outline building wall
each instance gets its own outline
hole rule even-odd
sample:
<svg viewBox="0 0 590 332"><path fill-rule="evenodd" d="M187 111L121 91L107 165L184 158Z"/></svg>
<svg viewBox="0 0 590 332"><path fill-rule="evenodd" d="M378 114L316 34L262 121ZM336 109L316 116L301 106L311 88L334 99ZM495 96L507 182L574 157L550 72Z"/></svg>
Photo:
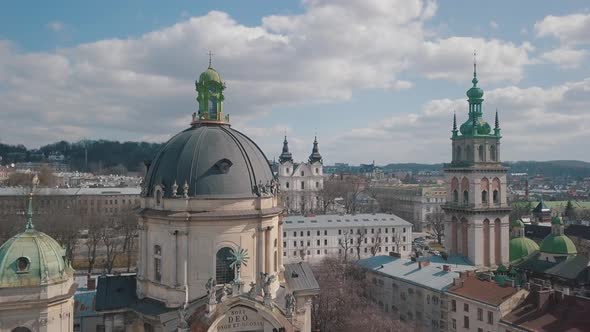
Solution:
<svg viewBox="0 0 590 332"><path fill-rule="evenodd" d="M307 163L303 163L295 165L289 161L279 164L278 177L280 188L283 198L283 203L288 213L305 213L321 210L321 203L318 202L318 193L323 187L323 168L322 164L318 162L311 164Z"/></svg>
<svg viewBox="0 0 590 332"><path fill-rule="evenodd" d="M382 210L398 215L403 218L412 223L415 231L424 231L428 229L427 215L440 210L440 206L446 202L447 196L445 187L435 186L407 185L389 185L377 184L372 187L376 193Z"/></svg>
<svg viewBox="0 0 590 332"><path fill-rule="evenodd" d="M262 199L222 200L207 200L191 199L188 207L189 211L209 211L208 217L201 217L197 214L193 217L188 217L184 214L187 208L185 199L162 199L163 206L156 206L153 198L145 198L143 205L152 209L151 213L147 213L140 217L139 228L138 297L148 297L162 301L169 307L178 307L185 301L184 287L185 261L187 268L189 295L189 302L207 294L206 285L209 278L216 278L216 255L219 249L226 247L236 250L240 248L247 250L250 260L241 270L241 278L244 282L245 291L248 292L250 282L256 282L260 272L278 275L282 268L281 228L278 213L265 215L258 210L276 207L277 198L271 197ZM161 276L159 280L156 276L156 245L160 248L159 258ZM261 203L249 216L242 213ZM181 218L175 217L175 211L183 211ZM272 288L276 290L279 286L277 278ZM160 209L167 212L163 214L154 212Z"/></svg>
<svg viewBox="0 0 590 332"><path fill-rule="evenodd" d="M392 318L401 320L409 324L414 325L416 330L423 331L445 331L446 327L446 317L447 303L442 292L423 287L418 286L396 278L377 273L373 271L369 271L366 276L369 287L369 295L372 301L380 307L387 314L391 315Z"/></svg>
<svg viewBox="0 0 590 332"><path fill-rule="evenodd" d="M38 287L20 288L8 288L0 289L0 332L9 332L18 327L24 327L34 331L59 332L72 332L74 319L73 278L69 280L55 285Z"/></svg>
<svg viewBox="0 0 590 332"><path fill-rule="evenodd" d="M381 220L383 216L392 217L391 215L364 215L359 215L338 215L322 216L322 218L330 218L333 222L324 223L313 225L314 217L300 218L290 217L285 220L283 233L284 261L290 263L302 261L313 263L318 263L328 256L344 257L344 251L348 250L347 259L358 259L357 251L360 247L360 258L365 258L373 256L372 248L376 255L387 255L391 252L399 253L403 257L410 257L413 238L411 224L405 222L401 224L397 222L388 220ZM348 246L341 242L348 241ZM360 237L361 245L357 246ZM305 220L304 224L298 222Z"/></svg>

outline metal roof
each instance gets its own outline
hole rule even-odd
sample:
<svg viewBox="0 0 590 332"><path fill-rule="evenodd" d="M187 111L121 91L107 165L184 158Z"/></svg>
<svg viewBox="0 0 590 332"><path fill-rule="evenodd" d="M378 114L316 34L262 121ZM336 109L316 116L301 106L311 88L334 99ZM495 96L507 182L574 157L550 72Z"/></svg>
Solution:
<svg viewBox="0 0 590 332"><path fill-rule="evenodd" d="M353 215L328 215L306 216L289 216L284 218L284 230L303 228L328 228L361 227L406 226L411 228L412 224L405 220L393 214L357 214Z"/></svg>
<svg viewBox="0 0 590 332"><path fill-rule="evenodd" d="M300 263L285 264L284 266L285 270L284 274L286 283L287 283L289 289L293 292L315 292L319 291L319 285L313 274L311 268L308 263L304 262L298 262Z"/></svg>
<svg viewBox="0 0 590 332"><path fill-rule="evenodd" d="M171 197L173 193L171 189L176 181L178 188L178 194L182 194L184 184L187 183L189 188L189 196L194 197L198 196L214 198L247 197L256 196L252 187L260 184L265 185L270 184L274 177L266 157L260 148L245 135L225 125L213 125L197 124L183 131L171 138L160 150L151 164L146 178L147 186L147 195L153 195L156 185L164 185L164 197Z"/></svg>
<svg viewBox="0 0 590 332"><path fill-rule="evenodd" d="M472 265L463 258L458 256L450 256L446 262L440 256L433 256L429 258L430 263L426 266L420 268L417 261L389 256L376 256L370 258L359 260L357 264L369 269L405 282L426 288L438 291L443 291L452 285L454 278L458 278L460 271L476 270L476 267ZM443 265L450 265L450 271L443 271Z"/></svg>

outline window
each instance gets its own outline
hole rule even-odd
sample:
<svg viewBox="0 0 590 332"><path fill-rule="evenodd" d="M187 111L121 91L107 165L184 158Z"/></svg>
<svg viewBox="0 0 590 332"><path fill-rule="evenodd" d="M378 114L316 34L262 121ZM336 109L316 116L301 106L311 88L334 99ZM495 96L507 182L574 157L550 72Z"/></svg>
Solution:
<svg viewBox="0 0 590 332"><path fill-rule="evenodd" d="M21 257L17 259L17 269L18 269L17 273L25 273L29 271L29 269L30 263L28 258L26 257Z"/></svg>
<svg viewBox="0 0 590 332"><path fill-rule="evenodd" d="M487 204L488 202L488 193L485 189L481 194L481 198L482 204Z"/></svg>
<svg viewBox="0 0 590 332"><path fill-rule="evenodd" d="M159 245L155 245L154 248L154 277L155 281L160 282L161 282L161 261L162 253L161 248Z"/></svg>
<svg viewBox="0 0 590 332"><path fill-rule="evenodd" d="M453 192L453 201L454 203L458 203L458 192L459 191L455 190Z"/></svg>
<svg viewBox="0 0 590 332"><path fill-rule="evenodd" d="M317 246L320 246L320 241L318 238L317 242Z"/></svg>
<svg viewBox="0 0 590 332"><path fill-rule="evenodd" d="M296 237L297 236L297 232L293 232L293 237Z"/></svg>
<svg viewBox="0 0 590 332"><path fill-rule="evenodd" d="M403 229L403 233L406 233L406 228L404 227ZM405 241L405 240L404 239L404 241Z"/></svg>
<svg viewBox="0 0 590 332"><path fill-rule="evenodd" d="M320 254L320 250L317 250L317 254L319 255Z"/></svg>
<svg viewBox="0 0 590 332"><path fill-rule="evenodd" d="M433 304L436 305L438 305L439 301L439 298L437 296L433 296L432 301L433 299Z"/></svg>
<svg viewBox="0 0 590 332"><path fill-rule="evenodd" d="M287 168L285 170L286 173L289 173L289 170L291 169ZM288 186L287 185L287 187L288 187Z"/></svg>
<svg viewBox="0 0 590 332"><path fill-rule="evenodd" d="M302 177L303 177L305 173L303 172L305 171L301 171L301 173L300 173Z"/></svg>
<svg viewBox="0 0 590 332"><path fill-rule="evenodd" d="M297 247L297 241L293 241L293 246L296 247Z"/></svg>
<svg viewBox="0 0 590 332"><path fill-rule="evenodd" d="M286 248L287 246L287 242L285 241L283 241L283 248Z"/></svg>
<svg viewBox="0 0 590 332"><path fill-rule="evenodd" d="M319 182L316 182L315 185L316 188L319 188Z"/></svg>
<svg viewBox="0 0 590 332"><path fill-rule="evenodd" d="M339 236L340 234L341 236L342 232L339 228L338 233Z"/></svg>
<svg viewBox="0 0 590 332"><path fill-rule="evenodd" d="M478 331L479 332L483 332L483 329L482 328L478 328L477 332Z"/></svg>
<svg viewBox="0 0 590 332"><path fill-rule="evenodd" d="M327 240L328 239L324 239L324 245L327 246L328 245Z"/></svg>
<svg viewBox="0 0 590 332"><path fill-rule="evenodd" d="M477 308L477 317L478 321L483 321L483 309L479 308Z"/></svg>
<svg viewBox="0 0 590 332"><path fill-rule="evenodd" d="M310 236L310 231L308 229L307 234L307 236Z"/></svg>
<svg viewBox="0 0 590 332"><path fill-rule="evenodd" d="M489 311L488 312L487 319L487 323L489 324L493 324L494 320L493 315L494 317L493 312Z"/></svg>
<svg viewBox="0 0 590 332"><path fill-rule="evenodd" d="M317 236L320 236L320 232L321 231L317 230Z"/></svg>
<svg viewBox="0 0 590 332"><path fill-rule="evenodd" d="M300 236L303 237L304 236L303 231L300 231Z"/></svg>
<svg viewBox="0 0 590 332"><path fill-rule="evenodd" d="M464 316L464 325L463 327L467 329L469 329L469 318L468 316Z"/></svg>
<svg viewBox="0 0 590 332"><path fill-rule="evenodd" d="M463 204L467 205L469 202L469 197L468 192L466 189L463 193Z"/></svg>
<svg viewBox="0 0 590 332"><path fill-rule="evenodd" d="M430 295L427 295L426 302L427 300L427 304L430 304Z"/></svg>
<svg viewBox="0 0 590 332"><path fill-rule="evenodd" d="M451 302L451 310L452 312L456 312L456 302L457 301L453 300Z"/></svg>
<svg viewBox="0 0 590 332"><path fill-rule="evenodd" d="M308 248L310 245L310 241L308 239L307 244Z"/></svg>
<svg viewBox="0 0 590 332"><path fill-rule="evenodd" d="M324 235L327 236L327 230L324 230Z"/></svg>
<svg viewBox="0 0 590 332"><path fill-rule="evenodd" d="M301 188L302 190L305 189L305 182L303 181L301 181Z"/></svg>
<svg viewBox="0 0 590 332"><path fill-rule="evenodd" d="M287 235L287 233L285 232L283 232L283 237L286 237Z"/></svg>
<svg viewBox="0 0 590 332"><path fill-rule="evenodd" d="M499 204L499 195L498 190L494 190L493 193L493 203L495 204Z"/></svg>
<svg viewBox="0 0 590 332"><path fill-rule="evenodd" d="M465 312L469 312L469 306L466 302L464 305L464 310Z"/></svg>
<svg viewBox="0 0 590 332"><path fill-rule="evenodd" d="M289 188L289 182L286 182L286 188Z"/></svg>
<svg viewBox="0 0 590 332"><path fill-rule="evenodd" d="M456 329L456 319L452 319L452 328L455 329Z"/></svg>
<svg viewBox="0 0 590 332"><path fill-rule="evenodd" d="M316 175L317 174L319 174L319 168L315 168Z"/></svg>
<svg viewBox="0 0 590 332"><path fill-rule="evenodd" d="M217 284L226 284L231 282L234 278L234 269L230 266L232 262L231 258L232 254L231 255L232 250L228 247L224 247L219 249L216 255L216 278Z"/></svg>

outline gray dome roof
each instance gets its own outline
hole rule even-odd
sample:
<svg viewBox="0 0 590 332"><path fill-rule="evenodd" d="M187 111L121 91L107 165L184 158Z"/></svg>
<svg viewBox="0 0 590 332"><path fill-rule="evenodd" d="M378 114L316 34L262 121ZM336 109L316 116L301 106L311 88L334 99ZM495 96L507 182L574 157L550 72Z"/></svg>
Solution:
<svg viewBox="0 0 590 332"><path fill-rule="evenodd" d="M245 135L223 124L198 123L174 136L162 147L151 164L146 179L145 195L152 196L156 185L164 185L164 197L173 197L172 188L175 182L178 186L178 195L182 196L185 182L189 185L189 197L216 198L247 197L254 197L253 186L260 183L265 184L270 183L274 178L267 159L259 147Z"/></svg>

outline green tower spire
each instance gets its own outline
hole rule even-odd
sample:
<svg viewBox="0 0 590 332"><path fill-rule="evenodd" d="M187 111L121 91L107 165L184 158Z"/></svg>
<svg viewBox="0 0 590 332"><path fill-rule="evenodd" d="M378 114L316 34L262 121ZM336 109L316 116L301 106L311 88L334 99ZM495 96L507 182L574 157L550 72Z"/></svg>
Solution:
<svg viewBox="0 0 590 332"><path fill-rule="evenodd" d="M452 131L453 137L457 137L458 132L457 128L456 113L454 110L453 119L453 126Z"/></svg>
<svg viewBox="0 0 590 332"><path fill-rule="evenodd" d="M477 86L478 82L477 75L477 64L475 58L476 54L474 51L473 76L472 82L473 86L466 92L468 99L469 107L468 118L466 122L461 125L460 131L463 136L476 136L489 135L491 131L491 128L489 124L483 120L482 115L483 117L482 105L484 92L481 88Z"/></svg>
<svg viewBox="0 0 590 332"><path fill-rule="evenodd" d="M33 222L32 220L33 214L32 201L33 197L33 193L30 193L29 195L28 202L28 206L26 214L26 225L25 229L28 230L33 230L34 228Z"/></svg>

